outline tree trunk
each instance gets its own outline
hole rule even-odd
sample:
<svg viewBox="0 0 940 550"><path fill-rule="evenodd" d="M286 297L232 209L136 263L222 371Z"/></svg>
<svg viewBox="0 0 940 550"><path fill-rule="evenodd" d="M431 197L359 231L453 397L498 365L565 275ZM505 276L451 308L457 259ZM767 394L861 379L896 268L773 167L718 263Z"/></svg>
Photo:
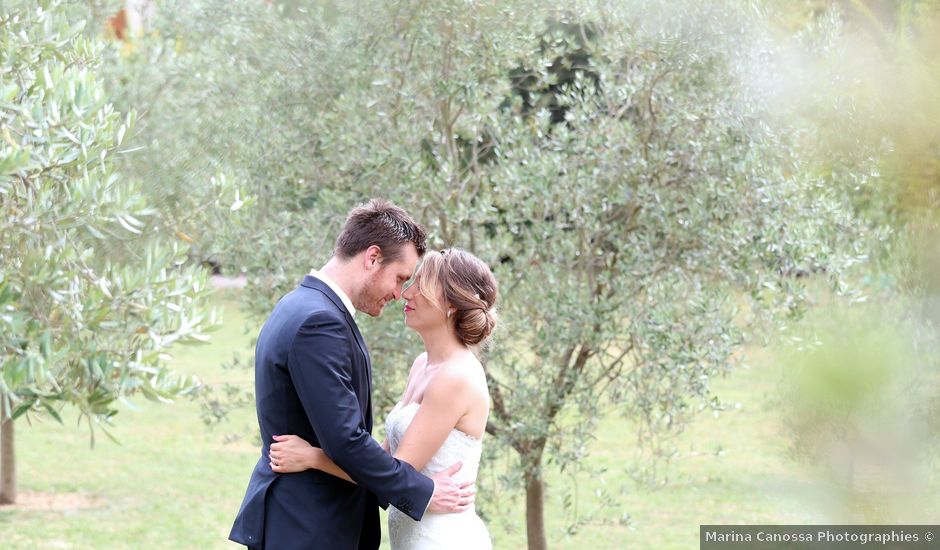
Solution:
<svg viewBox="0 0 940 550"><path fill-rule="evenodd" d="M526 521L528 550L547 550L547 541L545 532L544 509L544 482L538 469L534 471L527 471L525 475L526 487Z"/></svg>
<svg viewBox="0 0 940 550"><path fill-rule="evenodd" d="M14 443L14 431L13 420L8 417L4 407L0 403L0 504L13 504L16 499L16 487Z"/></svg>

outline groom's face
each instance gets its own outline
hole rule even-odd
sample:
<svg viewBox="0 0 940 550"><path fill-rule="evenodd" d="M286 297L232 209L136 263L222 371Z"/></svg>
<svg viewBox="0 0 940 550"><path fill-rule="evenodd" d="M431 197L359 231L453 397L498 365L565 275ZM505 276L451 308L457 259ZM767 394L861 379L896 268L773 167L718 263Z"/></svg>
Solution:
<svg viewBox="0 0 940 550"><path fill-rule="evenodd" d="M355 305L357 309L375 317L379 316L387 303L400 298L405 283L413 276L418 260L417 252L413 244L408 243L401 249L401 254L397 260L377 262L371 270L366 284L362 290L359 303Z"/></svg>

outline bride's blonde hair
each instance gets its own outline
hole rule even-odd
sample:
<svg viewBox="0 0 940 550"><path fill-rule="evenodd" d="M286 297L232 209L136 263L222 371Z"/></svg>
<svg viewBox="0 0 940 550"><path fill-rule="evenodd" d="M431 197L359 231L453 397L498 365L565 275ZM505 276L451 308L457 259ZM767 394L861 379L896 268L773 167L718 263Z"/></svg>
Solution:
<svg viewBox="0 0 940 550"><path fill-rule="evenodd" d="M431 303L444 311L444 306L440 301L441 297L456 310L449 318L457 337L465 346L477 346L484 342L491 334L497 324L497 314L495 308L498 297L498 284L489 267L481 260L467 251L457 248L450 248L426 255L418 274L418 291Z"/></svg>

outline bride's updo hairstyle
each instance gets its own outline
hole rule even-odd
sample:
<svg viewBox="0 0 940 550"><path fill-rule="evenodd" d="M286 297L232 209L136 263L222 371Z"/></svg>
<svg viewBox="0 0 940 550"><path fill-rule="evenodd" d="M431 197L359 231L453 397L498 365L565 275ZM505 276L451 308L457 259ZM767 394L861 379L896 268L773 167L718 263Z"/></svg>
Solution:
<svg viewBox="0 0 940 550"><path fill-rule="evenodd" d="M497 320L495 305L498 298L498 284L489 267L481 260L467 251L457 248L449 248L438 253L428 252L421 267L418 290L431 303L444 310L444 305L439 302L440 296L434 295L439 288L445 302L456 310L447 320L452 323L456 336L461 343L468 346L476 346L482 344L490 335L495 327Z"/></svg>

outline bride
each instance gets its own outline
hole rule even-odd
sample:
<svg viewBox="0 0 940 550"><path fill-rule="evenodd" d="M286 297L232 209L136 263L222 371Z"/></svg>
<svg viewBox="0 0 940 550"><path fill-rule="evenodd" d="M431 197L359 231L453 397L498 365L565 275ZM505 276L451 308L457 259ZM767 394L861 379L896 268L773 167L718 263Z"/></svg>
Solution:
<svg viewBox="0 0 940 550"><path fill-rule="evenodd" d="M475 482L482 452L482 441L489 410L489 398L484 371L473 350L488 338L496 323L497 283L490 270L480 259L461 249L452 248L428 256L417 273L413 284L403 292L405 323L422 337L426 350L413 363L402 399L387 416L385 450L430 476L458 462L463 465L453 478L456 483ZM391 549L395 550L466 549L491 549L488 531L470 503L457 514L426 514L419 523L392 507L388 516ZM277 473L291 473L313 468L350 481L350 477L318 449L295 435L280 435L270 449L271 467Z"/></svg>

